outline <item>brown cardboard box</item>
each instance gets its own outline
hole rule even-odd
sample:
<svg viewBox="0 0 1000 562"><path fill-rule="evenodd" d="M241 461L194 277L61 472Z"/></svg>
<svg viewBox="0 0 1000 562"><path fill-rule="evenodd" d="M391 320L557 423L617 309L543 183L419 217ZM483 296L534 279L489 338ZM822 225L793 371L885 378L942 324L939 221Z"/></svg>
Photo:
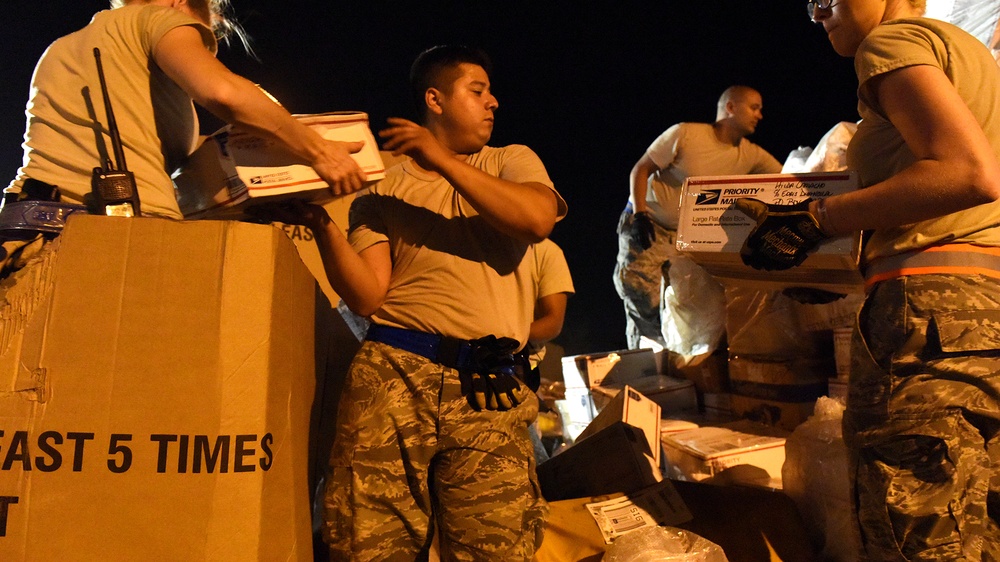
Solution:
<svg viewBox="0 0 1000 562"><path fill-rule="evenodd" d="M753 221L735 208L732 203L739 198L752 197L768 203L792 204L810 197L821 198L858 189L856 176L850 172L821 172L804 174L768 174L737 176L705 176L688 178L682 188L680 216L676 248L689 255L710 273L724 282L735 281L742 286L766 289L779 289L787 287L816 287L843 293L863 293L863 280L858 269L861 245L860 234L826 240L800 266L784 271L759 271L742 264L739 251L754 225Z"/></svg>
<svg viewBox="0 0 1000 562"><path fill-rule="evenodd" d="M281 149L275 142L226 126L205 139L184 165L174 180L181 212L187 219L221 218L236 218L242 216L244 207L251 201L274 200L289 196L316 198L321 201L332 199L327 185L309 165ZM375 139L369 128L367 114L360 112L332 112L312 115L294 115L297 119L327 139L341 141L365 141L364 149L352 155L370 182L384 178L385 170Z"/></svg>
<svg viewBox="0 0 1000 562"><path fill-rule="evenodd" d="M25 268L6 286L0 356L0 496L3 500L0 559L5 560L245 560L311 560L310 490L307 482L311 406L315 385L314 340L315 283L284 234L272 227L231 222L179 222L160 219L74 216L42 260Z"/></svg>
<svg viewBox="0 0 1000 562"><path fill-rule="evenodd" d="M787 360L768 360L759 358L734 356L730 358L729 370L731 387L730 404L735 415L783 428L790 431L806 420L812 414L818 398L827 394L829 382L835 372L832 357L802 358Z"/></svg>

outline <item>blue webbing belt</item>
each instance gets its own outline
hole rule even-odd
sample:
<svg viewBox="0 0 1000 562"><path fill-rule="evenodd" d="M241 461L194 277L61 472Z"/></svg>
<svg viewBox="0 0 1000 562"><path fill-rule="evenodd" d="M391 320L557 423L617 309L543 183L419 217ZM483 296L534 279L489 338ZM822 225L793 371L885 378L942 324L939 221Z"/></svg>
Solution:
<svg viewBox="0 0 1000 562"><path fill-rule="evenodd" d="M375 324L370 324L365 340L382 343L413 353L420 355L436 363L452 368L460 370L469 368L472 357L472 345L467 341L413 330L391 327Z"/></svg>
<svg viewBox="0 0 1000 562"><path fill-rule="evenodd" d="M28 231L52 233L58 233L62 231L68 217L72 214L78 213L87 214L89 210L85 206L48 201L32 200L6 202L0 206L0 231Z"/></svg>

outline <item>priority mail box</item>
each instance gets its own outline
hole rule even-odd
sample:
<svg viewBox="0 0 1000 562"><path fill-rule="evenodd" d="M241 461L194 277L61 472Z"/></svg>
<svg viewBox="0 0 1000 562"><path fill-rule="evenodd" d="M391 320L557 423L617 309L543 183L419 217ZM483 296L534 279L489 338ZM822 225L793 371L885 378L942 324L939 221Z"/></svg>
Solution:
<svg viewBox="0 0 1000 562"><path fill-rule="evenodd" d="M742 176L704 176L687 178L682 189L679 225L676 246L724 283L735 282L743 286L765 289L779 289L787 287L811 287L846 293L863 292L863 279L858 268L861 248L860 233L826 240L799 266L783 271L760 271L744 265L740 257L740 249L756 223L733 206L736 200L747 197L754 198L770 204L793 204L808 198L818 199L857 190L857 179L853 172L825 172L819 173L746 175Z"/></svg>
<svg viewBox="0 0 1000 562"><path fill-rule="evenodd" d="M0 560L312 560L309 473L310 419L316 381L314 347L317 286L285 234L269 226L223 221L180 222L162 219L75 215L43 256L3 282L0 300Z"/></svg>
<svg viewBox="0 0 1000 562"><path fill-rule="evenodd" d="M174 178L179 207L185 219L240 218L244 208L252 201L276 200L291 196L322 201L333 197L326 184L307 163L285 151L278 143L249 132L226 126L204 140ZM364 148L352 156L366 176L367 182L385 178L385 169L375 140L369 127L367 114L360 112L334 112L329 113L294 116L326 139L347 142L364 141Z"/></svg>

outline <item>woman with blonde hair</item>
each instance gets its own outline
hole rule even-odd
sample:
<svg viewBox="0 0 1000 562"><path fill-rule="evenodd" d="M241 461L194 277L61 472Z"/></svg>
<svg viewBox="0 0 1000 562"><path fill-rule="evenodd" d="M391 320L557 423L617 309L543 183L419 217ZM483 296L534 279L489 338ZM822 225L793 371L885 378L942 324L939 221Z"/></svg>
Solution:
<svg viewBox="0 0 1000 562"><path fill-rule="evenodd" d="M836 53L855 60L861 121L847 151L848 167L857 172L862 190L782 208L753 201L737 204L759 223L744 247L744 262L760 269L784 269L797 265L823 238L865 231L862 266L868 291L853 336L848 402L844 420L844 438L852 452L855 499L867 560L1000 560L1000 495L1000 202L1000 69L986 46L954 25L922 16L925 2L904 0L814 0L807 3L810 17L824 28Z"/></svg>
<svg viewBox="0 0 1000 562"><path fill-rule="evenodd" d="M112 154L94 50L99 49L112 108L118 125L126 163L135 176L143 214L182 219L170 176L196 146L199 130L192 100L222 119L272 139L313 167L337 195L360 190L365 176L349 154L360 149L362 143L343 143L326 140L298 121L251 82L230 72L215 56L218 36L240 31L225 15L226 0L112 0L112 9L98 12L87 26L53 42L39 60L33 76L28 104L23 165L7 190L7 200L57 192L63 202L82 204L91 190L91 173Z"/></svg>

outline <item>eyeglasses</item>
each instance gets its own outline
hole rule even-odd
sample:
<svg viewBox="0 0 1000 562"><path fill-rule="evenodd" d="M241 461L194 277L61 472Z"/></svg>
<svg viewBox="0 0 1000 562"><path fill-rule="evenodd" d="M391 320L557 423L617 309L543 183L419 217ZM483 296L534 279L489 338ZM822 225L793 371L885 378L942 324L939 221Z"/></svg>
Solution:
<svg viewBox="0 0 1000 562"><path fill-rule="evenodd" d="M816 9L829 9L836 5L832 0L811 0L807 2L807 12L810 19L814 21L814 14Z"/></svg>

